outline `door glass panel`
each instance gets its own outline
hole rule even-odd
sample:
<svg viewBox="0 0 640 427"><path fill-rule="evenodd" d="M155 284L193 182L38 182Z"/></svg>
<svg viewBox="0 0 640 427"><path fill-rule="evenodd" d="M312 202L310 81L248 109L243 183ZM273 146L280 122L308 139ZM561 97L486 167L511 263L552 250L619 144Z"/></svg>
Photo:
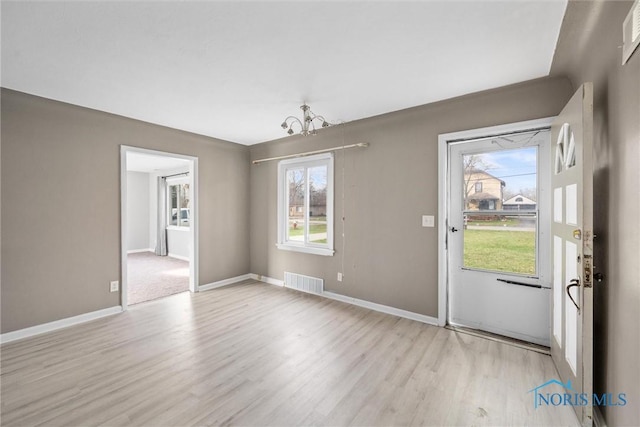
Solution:
<svg viewBox="0 0 640 427"><path fill-rule="evenodd" d="M474 269L505 272L531 276L536 274L536 247L537 215L534 213L526 215L491 215L483 213L468 212L465 216L464 237L464 267Z"/></svg>
<svg viewBox="0 0 640 427"><path fill-rule="evenodd" d="M309 191L310 195L309 204L309 242L314 243L327 243L327 219L326 215L327 209L327 165L309 168Z"/></svg>
<svg viewBox="0 0 640 427"><path fill-rule="evenodd" d="M508 149L463 155L463 189L462 193L464 215L463 268L511 273L532 276L537 275L537 233L538 229L537 204L537 146L514 149ZM507 138L497 137L494 142L501 147L509 144L512 138L531 138L531 135L518 135Z"/></svg>
<svg viewBox="0 0 640 427"><path fill-rule="evenodd" d="M537 146L523 148L470 154L463 155L463 206L465 211L498 211L502 210L517 211L535 211L537 207Z"/></svg>
<svg viewBox="0 0 640 427"><path fill-rule="evenodd" d="M305 168L288 169L286 173L287 178L288 210L288 241L299 241L304 242L305 232Z"/></svg>

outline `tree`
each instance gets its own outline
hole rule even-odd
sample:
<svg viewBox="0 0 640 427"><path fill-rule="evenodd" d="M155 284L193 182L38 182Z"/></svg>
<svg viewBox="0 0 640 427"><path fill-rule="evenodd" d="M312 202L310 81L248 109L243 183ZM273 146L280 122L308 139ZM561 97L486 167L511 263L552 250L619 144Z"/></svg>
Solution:
<svg viewBox="0 0 640 427"><path fill-rule="evenodd" d="M304 174L302 170L289 170L287 173L288 176L287 179L289 186L289 205L295 205L304 203Z"/></svg>
<svg viewBox="0 0 640 427"><path fill-rule="evenodd" d="M488 166L481 155L475 154L470 155L464 155L463 158L464 178L463 181L464 201L465 209L469 209L468 202L468 198L472 188L471 182L474 174L480 172L484 172Z"/></svg>

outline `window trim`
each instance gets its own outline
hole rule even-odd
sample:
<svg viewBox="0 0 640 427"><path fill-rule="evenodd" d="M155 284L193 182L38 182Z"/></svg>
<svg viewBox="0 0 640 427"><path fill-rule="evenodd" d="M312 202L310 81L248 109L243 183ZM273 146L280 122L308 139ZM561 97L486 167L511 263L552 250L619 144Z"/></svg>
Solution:
<svg viewBox="0 0 640 427"><path fill-rule="evenodd" d="M333 256L335 252L334 245L334 157L332 152L315 155L282 160L278 164L278 176L277 219L278 223L277 230L277 241L276 245L278 249L325 256ZM286 178L286 170L299 167L305 168L305 218L308 218L310 199L308 189L308 169L317 166L326 166L327 170L327 205L326 209L327 227L327 243L298 242L287 240L288 220L288 188Z"/></svg>

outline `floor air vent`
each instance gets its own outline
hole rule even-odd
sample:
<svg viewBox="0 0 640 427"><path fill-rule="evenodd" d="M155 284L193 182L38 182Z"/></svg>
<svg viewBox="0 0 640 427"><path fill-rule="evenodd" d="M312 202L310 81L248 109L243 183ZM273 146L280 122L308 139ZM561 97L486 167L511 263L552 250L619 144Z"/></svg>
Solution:
<svg viewBox="0 0 640 427"><path fill-rule="evenodd" d="M294 273L289 272L285 272L284 277L285 287L294 289L309 293L318 294L323 294L323 279L312 277Z"/></svg>

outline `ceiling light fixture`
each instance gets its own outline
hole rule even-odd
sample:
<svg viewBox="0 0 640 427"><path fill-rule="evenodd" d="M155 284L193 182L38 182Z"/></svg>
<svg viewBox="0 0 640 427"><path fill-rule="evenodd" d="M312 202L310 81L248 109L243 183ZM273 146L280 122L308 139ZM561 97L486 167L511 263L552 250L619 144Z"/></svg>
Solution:
<svg viewBox="0 0 640 427"><path fill-rule="evenodd" d="M304 136L312 135L316 135L317 132L314 121L321 123L321 127L325 128L332 125L322 116L315 115L310 109L308 105L304 104L300 107L303 112L303 119L301 120L293 116L288 116L280 126L284 129L288 129L287 133L292 136L295 132L293 128L296 124L301 127L300 134Z"/></svg>

